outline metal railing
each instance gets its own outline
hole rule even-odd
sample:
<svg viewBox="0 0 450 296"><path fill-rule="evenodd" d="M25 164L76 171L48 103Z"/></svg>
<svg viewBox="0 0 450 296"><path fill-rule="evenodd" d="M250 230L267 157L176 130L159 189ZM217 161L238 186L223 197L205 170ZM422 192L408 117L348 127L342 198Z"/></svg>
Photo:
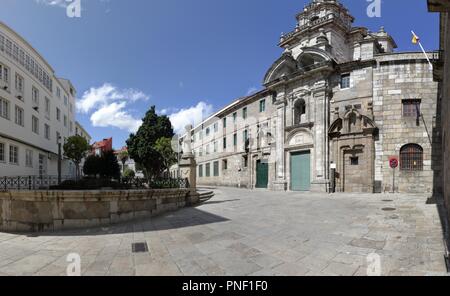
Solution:
<svg viewBox="0 0 450 296"><path fill-rule="evenodd" d="M50 190L54 187L69 190L91 189L91 186L95 187L96 183L101 185L96 186L101 188L103 184L108 184L108 188L111 184L114 188L121 189L185 189L190 187L188 179L176 178L159 178L150 180L143 178L121 178L118 180L107 179L83 179L77 182L74 177L62 177L62 183L59 184L57 176L7 176L3 177L0 177L0 191L15 190ZM86 180L90 180L94 185L90 184L85 184Z"/></svg>
<svg viewBox="0 0 450 296"><path fill-rule="evenodd" d="M178 178L160 178L156 179L148 180L144 178L121 178L119 182L126 187L132 189L148 188L151 189L185 189L190 187L188 179Z"/></svg>
<svg viewBox="0 0 450 296"><path fill-rule="evenodd" d="M58 185L58 176L16 176L10 177L4 176L6 177L0 177L0 190L47 190L54 186ZM74 177L62 177L62 181L74 180Z"/></svg>

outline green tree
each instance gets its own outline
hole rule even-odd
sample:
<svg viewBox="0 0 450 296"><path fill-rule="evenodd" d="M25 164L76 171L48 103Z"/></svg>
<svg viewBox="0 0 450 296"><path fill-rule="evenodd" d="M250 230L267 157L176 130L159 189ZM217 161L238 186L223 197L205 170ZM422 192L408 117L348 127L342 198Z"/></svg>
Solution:
<svg viewBox="0 0 450 296"><path fill-rule="evenodd" d="M100 158L100 173L101 177L108 178L113 178L118 179L120 176L120 167L116 156L113 151L106 151L108 152L104 152Z"/></svg>
<svg viewBox="0 0 450 296"><path fill-rule="evenodd" d="M173 129L170 121L167 116L157 116L155 106L152 106L143 119L143 123L136 134L131 134L127 142L129 157L139 164L144 168L144 172L147 178L151 179L159 176L164 169L165 166L163 156L156 150L156 142L161 138L172 138L174 135Z"/></svg>
<svg viewBox="0 0 450 296"><path fill-rule="evenodd" d="M165 137L158 139L155 144L155 149L161 156L163 161L163 165L164 165L163 169L166 170L170 169L171 166L177 162L177 158L176 154L173 150L172 145L172 139L170 138L163 138Z"/></svg>
<svg viewBox="0 0 450 296"><path fill-rule="evenodd" d="M69 137L66 141L63 146L64 152L64 156L73 161L76 167L76 178L78 181L80 174L80 164L83 159L91 148L89 144L86 139L80 136L76 135L76 136Z"/></svg>
<svg viewBox="0 0 450 296"><path fill-rule="evenodd" d="M83 170L84 174L88 176L95 177L100 174L101 159L99 156L93 155L91 155L87 157L84 163Z"/></svg>
<svg viewBox="0 0 450 296"><path fill-rule="evenodd" d="M118 159L122 164L122 173L124 173L125 169L125 164L129 159L129 154L127 150L123 150L117 155Z"/></svg>

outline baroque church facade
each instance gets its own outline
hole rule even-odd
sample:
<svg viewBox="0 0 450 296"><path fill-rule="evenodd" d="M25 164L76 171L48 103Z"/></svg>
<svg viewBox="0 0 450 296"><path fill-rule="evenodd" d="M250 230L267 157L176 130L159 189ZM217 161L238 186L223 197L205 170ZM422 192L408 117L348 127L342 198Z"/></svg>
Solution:
<svg viewBox="0 0 450 296"><path fill-rule="evenodd" d="M263 90L251 96L240 98L190 130L183 139L196 158L198 184L279 190L327 192L432 192L441 188L440 131L438 84L433 81L433 72L423 52L396 52L395 40L382 28L377 32L371 32L366 28L353 26L354 19L348 10L336 0L314 0L296 16L297 25L292 32L282 35L279 44L283 51L282 55L268 70L263 82ZM390 167L390 159L398 159L398 166L395 170ZM428 53L432 61L437 58L435 53Z"/></svg>

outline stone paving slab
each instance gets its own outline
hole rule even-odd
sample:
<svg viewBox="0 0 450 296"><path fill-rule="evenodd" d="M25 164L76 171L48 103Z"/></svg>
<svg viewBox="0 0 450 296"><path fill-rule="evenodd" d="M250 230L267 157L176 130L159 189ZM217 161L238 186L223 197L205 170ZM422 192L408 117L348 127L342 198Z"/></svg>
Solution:
<svg viewBox="0 0 450 296"><path fill-rule="evenodd" d="M210 201L195 208L188 208L158 217L110 227L65 232L23 235L0 233L0 276L17 275L62 276L66 274L68 254L77 253L81 258L81 274L88 276L182 275L197 276L243 275L346 276L366 276L371 256L378 255L381 261L381 275L411 276L416 275L446 275L441 225L436 205L427 204L428 195L310 194L286 192L253 191L227 188L217 188L215 197ZM132 253L131 244L137 242L147 242L149 253ZM394 208L394 211L382 211L387 207Z"/></svg>

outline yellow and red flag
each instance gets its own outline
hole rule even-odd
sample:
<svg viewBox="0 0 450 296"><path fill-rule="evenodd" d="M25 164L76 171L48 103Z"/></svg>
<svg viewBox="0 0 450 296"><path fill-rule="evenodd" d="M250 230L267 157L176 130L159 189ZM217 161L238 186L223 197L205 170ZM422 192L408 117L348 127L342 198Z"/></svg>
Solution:
<svg viewBox="0 0 450 296"><path fill-rule="evenodd" d="M412 31L413 36L412 43L414 44L418 44L420 42L420 38L413 32Z"/></svg>

